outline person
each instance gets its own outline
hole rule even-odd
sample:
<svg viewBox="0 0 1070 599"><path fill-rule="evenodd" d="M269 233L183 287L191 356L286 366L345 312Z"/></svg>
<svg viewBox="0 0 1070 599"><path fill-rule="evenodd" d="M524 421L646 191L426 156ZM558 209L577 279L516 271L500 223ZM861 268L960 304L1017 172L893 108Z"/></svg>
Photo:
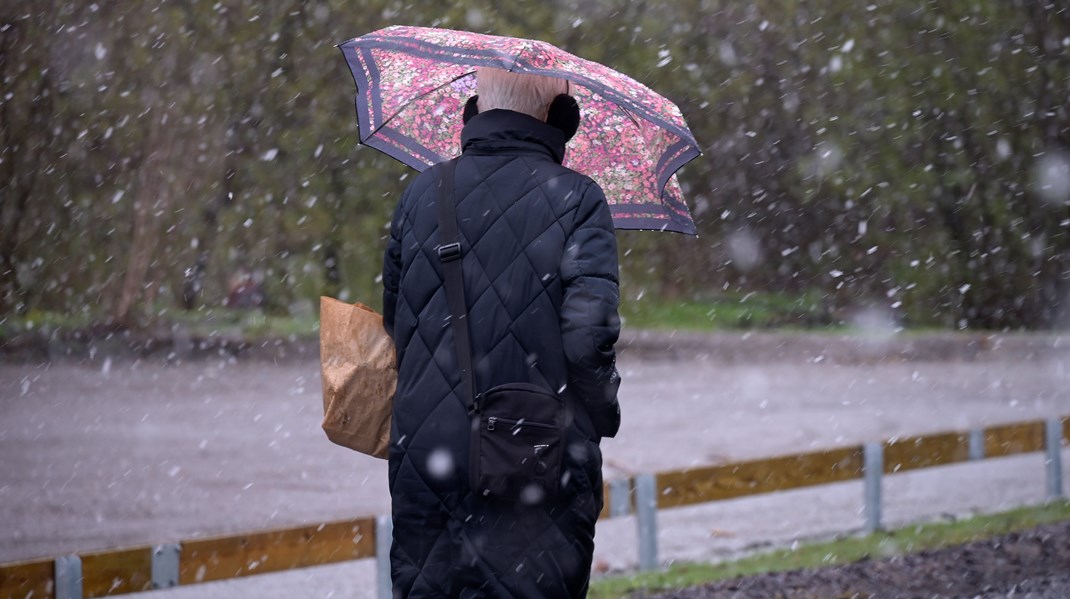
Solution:
<svg viewBox="0 0 1070 599"><path fill-rule="evenodd" d="M620 422L614 345L619 335L618 257L613 223L603 192L593 180L562 165L567 141L577 130L581 113L564 80L484 68L477 71L477 94L466 105L454 186L476 393L504 383L529 382L559 392L573 407L574 416L567 434L560 489L556 496L530 502L490 498L470 492L468 480L470 429L439 257L436 169L427 169L408 186L395 210L383 260L384 325L397 347L398 383L394 399L388 472L392 504L393 535L390 559L395 597L565 598L586 596L593 555L595 523L603 506L600 439L616 435Z"/></svg>

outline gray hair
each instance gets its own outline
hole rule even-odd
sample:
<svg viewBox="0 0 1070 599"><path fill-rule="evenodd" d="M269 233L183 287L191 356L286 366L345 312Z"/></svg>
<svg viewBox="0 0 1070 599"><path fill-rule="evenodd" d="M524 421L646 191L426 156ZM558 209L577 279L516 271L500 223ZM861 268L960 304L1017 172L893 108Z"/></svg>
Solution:
<svg viewBox="0 0 1070 599"><path fill-rule="evenodd" d="M515 73L491 67L481 67L476 70L478 96L478 108L480 112L495 109L506 109L527 114L541 120L546 120L549 105L558 94L568 93L568 80L538 75Z"/></svg>

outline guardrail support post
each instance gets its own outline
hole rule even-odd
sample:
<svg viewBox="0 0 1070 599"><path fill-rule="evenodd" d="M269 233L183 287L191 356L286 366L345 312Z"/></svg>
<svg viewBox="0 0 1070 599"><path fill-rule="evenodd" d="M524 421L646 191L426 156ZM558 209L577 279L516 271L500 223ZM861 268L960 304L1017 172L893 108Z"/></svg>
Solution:
<svg viewBox="0 0 1070 599"><path fill-rule="evenodd" d="M637 522L638 528L639 558L639 570L644 571L651 571L657 569L657 533L656 512L657 502L655 477L651 474L643 474L635 476Z"/></svg>
<svg viewBox="0 0 1070 599"><path fill-rule="evenodd" d="M172 331L172 349L173 359L181 361L187 361L192 358L194 351L194 344L190 330L184 326L180 326Z"/></svg>
<svg viewBox="0 0 1070 599"><path fill-rule="evenodd" d="M628 515L631 511L630 499L631 483L631 479L626 478L622 479L614 479L609 481L609 517L618 517Z"/></svg>
<svg viewBox="0 0 1070 599"><path fill-rule="evenodd" d="M985 456L985 451L984 432L981 428L969 431L968 444L968 460L975 461L983 460Z"/></svg>
<svg viewBox="0 0 1070 599"><path fill-rule="evenodd" d="M181 548L179 544L162 544L153 546L151 562L151 573L153 589L164 589L177 586L179 582L179 563Z"/></svg>
<svg viewBox="0 0 1070 599"><path fill-rule="evenodd" d="M865 510L865 533L871 534L881 529L882 495L882 478L884 466L883 451L883 443L869 442L864 445L864 463L863 468L864 474Z"/></svg>
<svg viewBox="0 0 1070 599"><path fill-rule="evenodd" d="M57 557L54 562L55 599L83 599L83 576L81 558L75 555Z"/></svg>
<svg viewBox="0 0 1070 599"><path fill-rule="evenodd" d="M390 551L392 540L392 518L388 516L378 516L376 520L376 552L377 574L377 599L393 599L390 561Z"/></svg>
<svg viewBox="0 0 1070 599"><path fill-rule="evenodd" d="M1047 419L1046 424L1046 455L1047 477L1047 499L1054 500L1063 497L1064 493L1063 489L1061 456L1062 442L1062 424L1060 419Z"/></svg>

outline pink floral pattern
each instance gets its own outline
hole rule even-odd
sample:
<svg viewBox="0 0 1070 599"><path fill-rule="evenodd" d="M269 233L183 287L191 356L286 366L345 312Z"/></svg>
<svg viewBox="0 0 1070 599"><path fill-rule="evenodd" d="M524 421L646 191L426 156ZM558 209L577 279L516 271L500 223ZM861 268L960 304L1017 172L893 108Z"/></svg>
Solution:
<svg viewBox="0 0 1070 599"><path fill-rule="evenodd" d="M582 59L541 41L431 28L394 26L340 44L357 84L357 110L362 142L420 170L460 153L461 116L464 103L475 91L475 68L486 66L568 79L582 111L581 129L567 147L566 165L593 178L603 188L618 228L666 230L694 234L695 228L674 172L701 153L677 106L637 81L603 65Z"/></svg>

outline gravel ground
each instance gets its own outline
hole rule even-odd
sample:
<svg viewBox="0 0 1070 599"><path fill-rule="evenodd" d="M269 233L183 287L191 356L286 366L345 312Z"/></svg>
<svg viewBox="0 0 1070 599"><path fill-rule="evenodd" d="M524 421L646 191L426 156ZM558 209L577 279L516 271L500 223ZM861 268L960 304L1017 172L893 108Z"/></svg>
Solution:
<svg viewBox="0 0 1070 599"><path fill-rule="evenodd" d="M1067 599L1070 595L1070 521L1013 533L969 544L879 560L866 560L847 565L813 570L799 570L746 577L644 597L648 599L757 599L862 598L966 598L989 599L1016 597L1028 599Z"/></svg>
<svg viewBox="0 0 1070 599"><path fill-rule="evenodd" d="M388 512L384 463L329 444L321 432L318 364L313 356L289 346L283 359L264 348L252 357L222 350L193 359L90 352L79 360L38 361L24 356L0 364L0 562L341 519ZM617 439L604 441L606 477L729 462L915 434L1070 415L1070 343L1056 335L864 337L791 334L662 335L643 333L624 338L621 361L623 426ZM861 484L848 483L663 512L659 517L662 561L725 559L757 549L855 531L861 526ZM1007 508L1044 500L1042 456L1035 455L890 476L886 492L888 525ZM373 568L366 561L167 592L192 597L261 597L314 596L368 596ZM634 520L622 518L600 523L595 561L601 573L635 567Z"/></svg>

